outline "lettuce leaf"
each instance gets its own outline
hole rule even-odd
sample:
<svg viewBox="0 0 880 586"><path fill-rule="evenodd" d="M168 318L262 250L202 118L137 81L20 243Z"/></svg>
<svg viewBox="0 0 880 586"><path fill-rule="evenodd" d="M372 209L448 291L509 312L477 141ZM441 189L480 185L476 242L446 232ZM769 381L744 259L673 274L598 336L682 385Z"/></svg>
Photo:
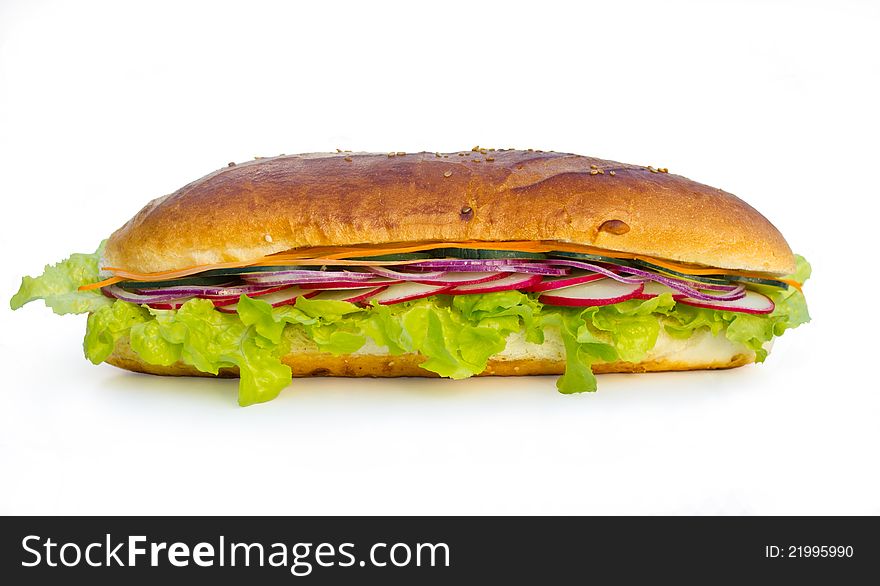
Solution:
<svg viewBox="0 0 880 586"><path fill-rule="evenodd" d="M727 323L726 336L731 342L738 342L755 351L757 362L762 362L766 359L768 351L762 346L773 337L774 325L773 319L762 316L739 313L731 314L727 312L719 312L723 320Z"/></svg>
<svg viewBox="0 0 880 586"><path fill-rule="evenodd" d="M633 300L607 306L590 307L584 310L585 327L600 332L605 332L617 354L617 359L630 362L637 362L644 359L648 351L654 347L660 330L660 324L656 314L665 315L672 311L675 304L669 292L649 300Z"/></svg>
<svg viewBox="0 0 880 586"><path fill-rule="evenodd" d="M239 404L244 406L273 399L291 382L291 369L280 361L281 345L260 334L249 313L245 317L216 311L210 300L194 299L184 303L179 310L149 310L153 321L134 325L130 332L131 346L146 362L165 365L181 362L193 366L203 372L217 374L221 368L238 367L240 375ZM243 297L240 303L248 304L253 301ZM269 304L261 301L252 305L257 307Z"/></svg>
<svg viewBox="0 0 880 586"><path fill-rule="evenodd" d="M363 308L347 302L331 300L312 300L305 298L299 298L296 304L274 308L269 304L257 298L252 299L242 295L237 308L238 314L245 323L254 326L260 335L276 345L281 343L286 324L298 325L303 329L307 337L317 344L320 350L336 355L352 353L361 348L366 342L366 336L357 328L357 322L346 321L345 317L351 314L365 312Z"/></svg>
<svg viewBox="0 0 880 586"><path fill-rule="evenodd" d="M792 287L785 291L775 287L755 286L755 289L771 298L775 305L775 310L768 316L774 321L773 335L780 336L787 330L795 328L811 320L807 306L805 297L800 289ZM796 255L797 266L795 272L785 277L803 285L810 277L813 270L804 257Z"/></svg>
<svg viewBox="0 0 880 586"><path fill-rule="evenodd" d="M564 373L557 381L556 385L559 392L566 394L595 391L597 387L597 382L591 366L596 357L613 349L610 345L602 343L594 338L585 327L586 323L580 313L575 310L566 309L555 313L548 314L543 321L547 325L558 323L565 350L566 364ZM579 337L579 331L584 334Z"/></svg>
<svg viewBox="0 0 880 586"><path fill-rule="evenodd" d="M566 352L566 369L564 374L557 382L557 389L563 393L591 392L597 390L597 383L591 367L594 362L641 361L654 346L660 331L658 316L666 315L673 311L675 304L670 294L665 294L650 300L632 300L614 305L580 308L544 308L545 312L550 311L560 312L561 335ZM543 323L548 324L549 320L546 316Z"/></svg>
<svg viewBox="0 0 880 586"><path fill-rule="evenodd" d="M109 305L104 305L88 316L87 329L83 344L84 352L87 358L94 364L100 364L112 353L118 340L126 336L134 326L144 324L148 319L148 311L134 304L117 300Z"/></svg>
<svg viewBox="0 0 880 586"><path fill-rule="evenodd" d="M537 344L543 343L544 339L543 330L538 320L542 305L535 299L519 291L505 291L491 293L471 295L461 295L453 297L452 306L474 325L495 329L501 336L524 330L526 341Z"/></svg>
<svg viewBox="0 0 880 586"><path fill-rule="evenodd" d="M43 299L46 305L58 315L88 313L113 304L113 300L103 295L99 290L79 291L77 287L98 281L100 257L106 241L103 241L93 254L74 253L68 258L54 265L47 265L42 275L38 277L24 276L19 289L10 301L10 308L15 310L32 301Z"/></svg>
<svg viewBox="0 0 880 586"><path fill-rule="evenodd" d="M394 355L416 352L424 357L423 368L449 378L464 378L483 372L490 357L504 350L509 334L520 334L529 343L542 344L546 332L559 330L565 350L566 368L556 385L562 394L597 390L592 365L598 361L641 361L655 345L662 327L667 335L684 339L703 329L754 349L759 362L766 357L765 342L810 320L805 299L799 288L752 287L771 297L776 306L772 314L761 316L678 305L668 293L647 301L634 300L607 306L582 308L545 306L537 300L538 295L514 291L458 296L437 296L399 304L362 307L346 302L298 298L295 304L275 308L259 298L240 297L235 315L216 311L209 300L192 299L177 310L155 310L104 297L99 291L78 292L79 285L97 281L101 246L93 255L76 254L56 265L48 266L40 278L25 277L10 304L14 309L40 298L57 313L90 313L83 348L88 359L97 364L107 359L121 340L127 338L132 350L145 362L159 365L186 364L215 375L223 368L237 367L240 373L239 403L244 406L273 399L291 382L291 369L280 360L295 341L312 343L317 350L337 355L356 352L370 342ZM810 275L810 265L799 255L796 272L788 278L802 284Z"/></svg>
<svg viewBox="0 0 880 586"><path fill-rule="evenodd" d="M369 335L377 345L388 347L391 354L416 352L426 357L421 367L440 375L456 379L465 378L483 371L490 356L505 349L507 331L482 323L483 315L466 315L456 309L452 302L446 297L430 297L411 302L387 306L373 305L364 320L363 331Z"/></svg>
<svg viewBox="0 0 880 586"><path fill-rule="evenodd" d="M715 336L723 332L730 341L742 344L756 352L756 362L763 362L768 354L764 345L774 337L783 335L788 329L792 329L810 321L805 298L801 290L795 287L790 287L786 290L775 287L756 285L750 287L770 297L775 305L774 311L767 315L754 315L700 308L677 304L664 327L671 336L687 338L700 328L707 327ZM797 267L794 273L783 278L803 284L811 275L811 266L801 255L796 255Z"/></svg>

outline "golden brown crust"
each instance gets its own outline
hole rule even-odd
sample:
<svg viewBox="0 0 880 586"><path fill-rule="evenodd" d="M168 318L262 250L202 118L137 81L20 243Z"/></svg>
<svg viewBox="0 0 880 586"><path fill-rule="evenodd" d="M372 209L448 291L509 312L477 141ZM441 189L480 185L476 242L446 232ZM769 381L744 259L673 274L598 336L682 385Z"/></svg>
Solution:
<svg viewBox="0 0 880 586"><path fill-rule="evenodd" d="M227 261L243 261L299 247L426 241L454 241L555 240L717 267L782 274L794 271L794 258L788 245L776 228L752 207L731 194L678 176L644 167L562 153L511 150L444 154L424 153L401 155L344 153L281 156L254 161L222 169L150 203L111 236L104 255L108 266L139 272L153 272Z"/></svg>
<svg viewBox="0 0 880 586"><path fill-rule="evenodd" d="M418 366L425 358L414 353L397 356L368 354L335 356L318 352L295 352L282 357L282 361L290 367L294 377L328 376L351 377L399 377L403 376L434 377L439 376ZM635 373L733 368L754 362L754 353L740 352L720 352L715 357L698 360L663 356L636 363L625 362L595 363L592 368L594 373ZM558 358L533 357L520 359L490 359L486 369L480 376L558 375L564 373L565 361ZM215 376L181 363L168 366L154 365L143 362L131 349L125 338L118 343L115 351L106 362L130 371L159 375L180 376ZM238 377L237 368L221 369L220 377Z"/></svg>

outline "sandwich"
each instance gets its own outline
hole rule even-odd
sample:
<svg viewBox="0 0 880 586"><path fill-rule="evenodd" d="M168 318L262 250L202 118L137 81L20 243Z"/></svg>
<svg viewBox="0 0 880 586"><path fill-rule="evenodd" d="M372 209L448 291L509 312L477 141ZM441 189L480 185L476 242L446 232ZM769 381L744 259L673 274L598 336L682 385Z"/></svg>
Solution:
<svg viewBox="0 0 880 586"><path fill-rule="evenodd" d="M452 153L350 153L287 155L231 164L149 203L90 254L74 254L35 277L25 277L10 304L13 309L40 298L57 313L88 313L84 350L89 361L156 375L240 377L239 404L246 405L272 400L297 376L375 377L436 376L460 379L476 375L558 375L556 386L563 393L595 391L597 373L724 369L764 361L774 338L810 320L802 289L811 269L764 216L736 196L661 169L550 151L476 148Z"/></svg>

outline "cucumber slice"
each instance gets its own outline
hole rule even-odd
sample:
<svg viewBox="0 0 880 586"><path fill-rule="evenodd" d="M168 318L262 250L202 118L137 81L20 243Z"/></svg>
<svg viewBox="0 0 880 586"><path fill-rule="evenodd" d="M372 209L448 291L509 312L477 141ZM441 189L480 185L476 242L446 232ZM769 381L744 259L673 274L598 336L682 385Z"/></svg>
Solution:
<svg viewBox="0 0 880 586"><path fill-rule="evenodd" d="M266 272L272 272L290 270L320 270L321 266L310 266L287 265L283 266L256 266L218 269L210 270L198 274L199 277L209 277L229 275L237 275L249 273Z"/></svg>
<svg viewBox="0 0 880 586"><path fill-rule="evenodd" d="M547 258L547 254L501 250L477 249L450 248L441 248L430 251L434 258L443 258L448 257L464 259L480 260L501 259L518 259L539 260Z"/></svg>
<svg viewBox="0 0 880 586"><path fill-rule="evenodd" d="M145 282L146 281L124 281L117 283L117 286L127 290L136 289L144 289L177 286L216 286L223 285L230 282L230 277L226 276L221 276L207 277L199 275L200 276L186 277L177 279L169 280Z"/></svg>
<svg viewBox="0 0 880 586"><path fill-rule="evenodd" d="M715 284L728 284L731 282L740 282L764 285L786 289L790 287L785 283L777 280L745 276L737 275L692 275L665 268L645 261L637 260L633 262L646 268L678 277L694 281Z"/></svg>
<svg viewBox="0 0 880 586"><path fill-rule="evenodd" d="M746 276L734 275L728 275L727 278L732 281L756 284L786 289L789 289L789 284L771 279L758 278Z"/></svg>
<svg viewBox="0 0 880 586"><path fill-rule="evenodd" d="M591 262L598 262L615 264L625 266L633 266L633 262L625 259L617 259L610 257L585 253L558 251L553 251L547 254L552 257L563 258Z"/></svg>
<svg viewBox="0 0 880 586"><path fill-rule="evenodd" d="M398 253L361 257L353 257L348 260L367 261L394 261L417 260L431 258L431 255L426 252L413 252L411 253Z"/></svg>

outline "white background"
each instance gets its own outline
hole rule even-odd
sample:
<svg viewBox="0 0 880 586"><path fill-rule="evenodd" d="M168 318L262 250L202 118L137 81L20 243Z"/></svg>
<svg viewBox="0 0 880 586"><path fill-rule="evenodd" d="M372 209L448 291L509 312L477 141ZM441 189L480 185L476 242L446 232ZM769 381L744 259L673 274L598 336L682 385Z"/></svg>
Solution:
<svg viewBox="0 0 880 586"><path fill-rule="evenodd" d="M38 303L14 313L0 308L0 513L460 514L495 513L880 514L880 387L877 383L876 170L880 160L880 4L873 2L516 3L474 2L4 2L0 5L0 242L3 258L0 292L8 300L24 276L75 251L88 252L149 200L228 163L261 155L328 150L456 150L473 146L554 149L661 167L738 194L769 217L816 270L806 289L814 322L779 339L767 363L726 372L601 376L597 394L559 396L552 377L466 380L297 380L275 402L243 409L236 406L236 382L151 377L87 363L80 350L85 316L56 317Z"/></svg>

